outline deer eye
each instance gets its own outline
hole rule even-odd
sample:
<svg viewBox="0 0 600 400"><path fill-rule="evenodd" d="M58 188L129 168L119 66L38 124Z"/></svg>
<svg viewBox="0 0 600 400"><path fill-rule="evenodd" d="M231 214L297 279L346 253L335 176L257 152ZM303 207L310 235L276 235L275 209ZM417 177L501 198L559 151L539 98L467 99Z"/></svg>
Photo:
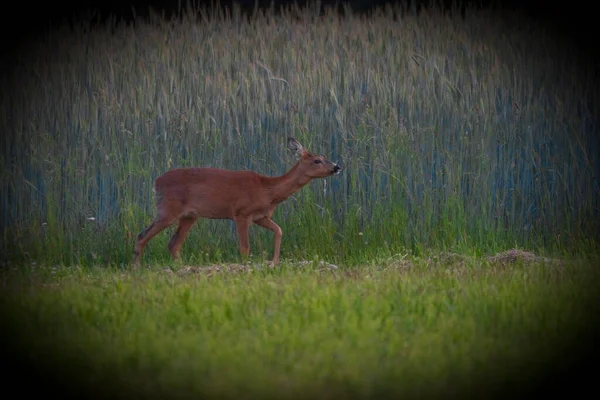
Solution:
<svg viewBox="0 0 600 400"><path fill-rule="evenodd" d="M315 159L317 160L314 160L314 164L320 164L323 162L319 159Z"/></svg>

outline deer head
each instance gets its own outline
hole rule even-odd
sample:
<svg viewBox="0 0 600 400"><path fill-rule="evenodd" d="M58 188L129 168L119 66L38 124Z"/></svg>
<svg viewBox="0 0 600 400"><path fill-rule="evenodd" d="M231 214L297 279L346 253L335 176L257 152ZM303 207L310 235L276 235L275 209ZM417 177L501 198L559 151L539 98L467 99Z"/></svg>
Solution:
<svg viewBox="0 0 600 400"><path fill-rule="evenodd" d="M324 158L322 155L318 155L307 152L301 144L295 139L289 136L288 141L288 147L298 159L298 167L307 178L317 178L326 177L332 175L339 174L342 168L337 164Z"/></svg>

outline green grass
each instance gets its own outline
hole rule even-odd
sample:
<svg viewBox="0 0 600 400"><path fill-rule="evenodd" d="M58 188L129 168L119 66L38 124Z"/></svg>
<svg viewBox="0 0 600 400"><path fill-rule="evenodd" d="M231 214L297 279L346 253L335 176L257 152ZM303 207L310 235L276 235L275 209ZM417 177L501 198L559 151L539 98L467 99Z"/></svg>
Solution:
<svg viewBox="0 0 600 400"><path fill-rule="evenodd" d="M0 77L0 238L0 309L8 354L39 367L40 376L83 397L91 393L108 398L330 398L396 395L417 398L468 393L488 398L498 386L514 390L553 366L561 365L597 307L598 261L600 146L598 121L600 98L595 90L595 70L581 60L575 49L536 24L514 15L497 16L489 10L471 8L461 17L431 9L394 20L401 8L381 9L368 18L327 12L321 16L312 8L262 13L249 18L186 11L180 20L138 19L133 26L111 20L99 27L87 22L54 30L12 61L19 67ZM274 219L283 229L282 268L245 272L180 275L186 266L239 261L237 238L231 222L200 220L184 244L179 272L167 273L157 266L169 264L168 231L157 236L145 249L142 271L128 269L136 236L153 218L152 180L172 167L205 166L253 170L270 176L284 173L293 163L284 153L286 136L295 136L309 151L321 153L345 166L341 175L310 184L275 210ZM490 264L484 256L514 247L568 259L562 264ZM255 226L251 230L252 263L271 258L273 235ZM332 271L316 262L322 259L344 266ZM301 267L295 260L316 260Z"/></svg>
<svg viewBox="0 0 600 400"><path fill-rule="evenodd" d="M181 274L182 265L171 274L156 266L133 272L112 268L33 267L4 270L0 308L11 318L4 320L20 340L8 344L18 356L38 365L55 383L66 382L72 391L79 387L113 398L197 398L201 396L225 398L370 398L392 394L415 398L444 397L468 393L489 398L500 388L515 392L527 381L537 378L560 359L577 334L583 331L594 307L600 277L592 259L587 262L494 264L478 257L440 255L394 257L357 268L330 269L315 262L303 265L286 263L281 269L270 269L255 263L253 271Z"/></svg>
<svg viewBox="0 0 600 400"><path fill-rule="evenodd" d="M14 262L72 265L116 265L129 263L136 235L153 219L152 180L172 167L207 166L254 170L267 175L283 174L293 163L285 154L285 136L296 136L308 149L344 163L344 173L325 182L314 182L278 208L273 218L283 227L282 256L294 258L319 256L335 262L357 265L407 249L428 248L485 253L517 246L554 254L598 252L600 196L595 177L600 175L599 97L595 91L595 70L581 60L574 47L559 40L544 28L515 14L502 16L486 9L470 8L464 16L440 13L436 7L393 20L400 7L375 12L368 18L328 11L320 17L314 7L285 9L280 15L268 10L247 19L235 12L228 16L187 9L179 20L165 21L156 16L127 25L112 19L100 26L86 21L54 30L12 61L20 67L1 77L0 110L1 151L0 156L0 230L3 256ZM184 259L235 260L237 243L230 223L203 220L192 231L182 254ZM166 233L148 246L145 262L166 262ZM252 237L255 254L272 252L271 235L258 229Z"/></svg>

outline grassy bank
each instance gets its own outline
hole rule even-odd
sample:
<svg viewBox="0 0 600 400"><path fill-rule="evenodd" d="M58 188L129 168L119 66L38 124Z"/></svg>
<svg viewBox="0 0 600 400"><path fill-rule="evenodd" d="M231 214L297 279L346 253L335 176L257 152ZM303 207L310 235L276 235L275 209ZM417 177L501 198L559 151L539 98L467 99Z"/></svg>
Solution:
<svg viewBox="0 0 600 400"><path fill-rule="evenodd" d="M17 355L40 368L53 387L64 382L66 392L88 391L93 396L149 398L197 398L201 396L225 398L370 398L393 394L416 398L435 398L466 394L488 398L504 393L516 394L528 382L533 382L549 370L568 365L574 342L594 313L594 291L600 282L594 262L526 262L527 260L468 258L449 253L424 257L407 256L378 261L357 269L335 268L317 263L287 264L281 269L253 266L207 270L180 266L174 270L156 266L133 273L103 268L46 268L16 269L3 272L1 310L11 315L7 325L20 339L6 342Z"/></svg>

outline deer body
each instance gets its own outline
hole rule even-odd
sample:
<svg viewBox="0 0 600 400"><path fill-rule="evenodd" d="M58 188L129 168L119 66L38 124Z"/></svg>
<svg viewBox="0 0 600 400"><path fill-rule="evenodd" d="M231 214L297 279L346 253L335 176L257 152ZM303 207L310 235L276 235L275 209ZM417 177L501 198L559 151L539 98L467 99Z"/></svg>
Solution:
<svg viewBox="0 0 600 400"><path fill-rule="evenodd" d="M159 177L155 183L155 192L161 197L171 199L166 202L174 211L196 216L201 218L218 219L233 219L237 216L244 215L251 217L252 221L271 215L276 205L285 200L303 186L300 180L293 176L293 170L281 177L271 177L260 175L251 171L236 171L214 168L181 168L171 170Z"/></svg>
<svg viewBox="0 0 600 400"><path fill-rule="evenodd" d="M321 156L308 153L294 138L288 138L288 147L295 152L299 159L295 166L282 176L274 177L265 176L251 171L236 171L214 168L181 168L170 170L156 179L154 187L156 195L157 215L151 225L139 234L134 253L134 264L138 264L144 247L151 238L178 220L180 225L168 244L173 259L178 259L181 246L189 231L198 218L219 219L230 219L235 221L240 247L240 253L245 258L249 253L249 228L252 222L275 233L273 264L278 264L282 234L280 227L271 218L276 206L288 198L315 178L321 178L339 173L342 168Z"/></svg>

